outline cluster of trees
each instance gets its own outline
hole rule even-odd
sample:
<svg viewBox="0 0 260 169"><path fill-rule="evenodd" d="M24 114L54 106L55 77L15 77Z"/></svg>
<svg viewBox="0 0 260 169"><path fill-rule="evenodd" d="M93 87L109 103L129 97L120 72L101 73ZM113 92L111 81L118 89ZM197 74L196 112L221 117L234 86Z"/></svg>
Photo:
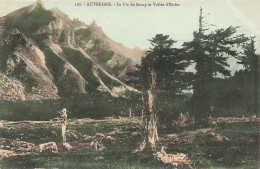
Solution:
<svg viewBox="0 0 260 169"><path fill-rule="evenodd" d="M189 42L183 43L182 48L178 48L174 47L175 40L169 38L169 35L158 34L150 40L152 47L147 51L146 56L142 58L141 64L136 66L137 70L135 75L139 79L135 87L142 91L142 98L143 102L142 113L144 129L144 139L139 148L141 150L148 147L157 151L160 144L157 129L158 117L160 122L169 122L170 116L176 117L180 113L184 113L188 111L193 114L195 118L199 119L206 118L217 112L226 110L230 111L233 109L237 111L241 108L238 104L244 106L245 111L252 111L255 115L259 115L259 87L260 55L256 53L254 37L247 37L243 34L237 34L238 27L231 26L225 29L220 29L210 30L210 26L205 23L202 9L200 9L199 24L199 29L193 32L193 39ZM232 57L235 58L238 64L242 64L245 69L236 72L234 76L231 76L228 59ZM186 72L187 68L193 63L195 66L195 72ZM192 88L192 92L189 96L182 91Z"/></svg>
<svg viewBox="0 0 260 169"><path fill-rule="evenodd" d="M243 110L236 109L237 115L241 115L239 111L259 115L259 89L260 55L256 53L254 37L246 37L246 35L237 33L238 27L231 26L225 29L217 29L211 30L209 25L205 23L203 14L201 8L199 19L199 29L193 32L193 41L183 43L182 48L178 48L174 47L175 40L171 39L168 35L158 34L150 40L152 46L147 52L140 65L137 66L137 72L136 76L139 78L137 86L144 93L151 89L152 78L156 83L155 95L157 99L154 100L154 111L159 115L159 119L166 122L169 116L175 116L179 113L191 112L197 118L207 117L221 111L228 113L229 112L235 113L232 109L236 107L236 102L247 102L247 105L241 104ZM245 69L236 72L234 76L231 76L228 59L232 57L237 59L237 64L242 64ZM187 67L195 64L195 72L187 72ZM192 94L188 95L182 91L190 90ZM226 99L226 104L221 101ZM227 111L222 109L227 107Z"/></svg>

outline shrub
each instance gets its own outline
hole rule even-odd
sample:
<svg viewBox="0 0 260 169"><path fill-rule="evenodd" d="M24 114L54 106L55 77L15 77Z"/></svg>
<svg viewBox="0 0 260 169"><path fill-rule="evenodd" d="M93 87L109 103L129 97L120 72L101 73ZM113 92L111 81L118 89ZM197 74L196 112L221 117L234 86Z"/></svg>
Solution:
<svg viewBox="0 0 260 169"><path fill-rule="evenodd" d="M31 75L27 70L26 67L27 69L27 64L22 60L20 60L20 61L16 66L13 71L12 76L13 76L22 82L25 86L25 90L26 92L30 92L33 86L37 86L38 83Z"/></svg>
<svg viewBox="0 0 260 169"><path fill-rule="evenodd" d="M41 33L43 34L34 35L32 36L32 40L34 40L37 44L39 48L43 50L45 47L46 49L46 46L43 41L43 40L48 39L49 34L47 33Z"/></svg>
<svg viewBox="0 0 260 169"><path fill-rule="evenodd" d="M91 40L90 39L91 35L91 31L88 27L87 29L82 28L75 31L76 36L81 36L81 39L85 41Z"/></svg>
<svg viewBox="0 0 260 169"><path fill-rule="evenodd" d="M121 73L121 71L125 69L128 64L128 62L123 63L125 64L119 65L118 61L117 63L114 67L113 69L113 73L117 76Z"/></svg>
<svg viewBox="0 0 260 169"><path fill-rule="evenodd" d="M97 58L100 63L106 63L114 56L114 52L110 50L105 50L101 52L96 55Z"/></svg>
<svg viewBox="0 0 260 169"><path fill-rule="evenodd" d="M60 43L64 42L65 36L64 31L64 29L61 33L59 41Z"/></svg>
<svg viewBox="0 0 260 169"><path fill-rule="evenodd" d="M1 46L0 47L0 51L1 55L0 60L0 68L4 73L6 70L6 63L9 57L11 57L14 55L12 54L16 49L18 45L26 46L24 45L26 45L26 41L22 35L20 34L11 34L10 37L7 38L10 39L10 43L8 44L4 44Z"/></svg>
<svg viewBox="0 0 260 169"><path fill-rule="evenodd" d="M66 74L61 75L57 82L57 85L59 92L58 91L59 96L63 97L67 96L71 96L79 93L79 85L76 78L74 74L71 70L67 70Z"/></svg>

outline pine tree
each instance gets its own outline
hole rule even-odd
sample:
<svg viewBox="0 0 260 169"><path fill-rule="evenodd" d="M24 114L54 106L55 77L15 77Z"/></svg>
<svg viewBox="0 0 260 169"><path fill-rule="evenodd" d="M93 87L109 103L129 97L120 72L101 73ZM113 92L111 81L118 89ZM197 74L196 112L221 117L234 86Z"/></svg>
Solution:
<svg viewBox="0 0 260 169"><path fill-rule="evenodd" d="M194 94L192 98L191 105L193 111L197 117L203 117L208 116L210 112L214 110L215 95L214 86L214 79L218 76L216 75L221 75L225 77L230 76L230 70L228 70L229 65L227 62L228 57L234 57L238 55L237 48L247 40L243 34L237 36L236 34L238 27L231 26L225 29L217 29L208 33L209 29L209 25L204 22L203 12L201 7L200 11L199 22L199 29L193 33L194 39L190 42L183 44L184 48L187 52L186 53L195 64L196 73L193 84L193 88Z"/></svg>
<svg viewBox="0 0 260 169"><path fill-rule="evenodd" d="M237 57L239 60L238 64L243 64L245 71L248 71L252 76L254 80L254 113L257 115L259 115L259 104L260 106L259 100L260 94L259 87L260 69L260 55L256 53L254 36L252 37L249 42L243 46L244 51L243 52L239 57Z"/></svg>

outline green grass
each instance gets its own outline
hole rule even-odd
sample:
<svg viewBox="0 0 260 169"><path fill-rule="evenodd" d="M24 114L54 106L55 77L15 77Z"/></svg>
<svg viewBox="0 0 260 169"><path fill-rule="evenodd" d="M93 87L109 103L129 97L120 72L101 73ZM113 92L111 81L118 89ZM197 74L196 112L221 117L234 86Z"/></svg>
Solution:
<svg viewBox="0 0 260 169"><path fill-rule="evenodd" d="M93 151L89 150L83 151L78 151L64 152L56 154L45 153L38 155L32 155L9 158L0 159L0 164L1 168L87 168L104 169L111 168L118 169L129 168L127 169L136 168L143 168L147 169L154 168L173 168L169 165L166 165L154 158L151 152L136 153L134 154L132 153L138 145L137 143L141 141L141 137L133 137L130 135L117 137L116 142L109 143L105 143L106 150L100 151ZM35 143L41 143L41 141L38 141L36 137L40 140L43 139L47 142L50 136L52 137L53 141L61 141L56 139L56 132L60 138L59 131L53 132L53 129L49 129L48 131L41 131L45 129L36 129L35 132L29 130L25 130L9 131L9 133L2 133L1 136L12 138L17 138L22 139L21 135L24 137L23 140L31 139ZM106 124L101 124L96 127L87 128L87 132L92 134L88 135L93 135L97 132L107 132L111 131L115 128L120 128L134 124L118 124L120 125L104 123ZM86 128L85 126L77 126L76 128L74 127L73 129L79 132L83 132Z"/></svg>
<svg viewBox="0 0 260 169"><path fill-rule="evenodd" d="M164 164L156 159L155 158L150 151L146 150L144 152L136 153L132 153L136 148L141 140L141 137L134 137L130 135L126 135L118 136L115 142L108 143L104 143L106 148L102 151L78 151L64 152L56 154L52 154L46 153L42 154L0 159L1 168L93 168L97 169L102 168L129 169L136 168L160 168L164 169L173 167L168 164ZM191 144L177 144L168 146L166 150L169 153L185 153L192 161L194 168L199 169L203 168L216 169L231 169L236 168L240 169L244 168L249 169L257 169L258 151L258 142L247 143L243 142L234 142L233 140L220 143L211 142L207 133L197 135L193 143ZM0 129L0 137L28 141L38 144L49 141L61 142L60 131L55 129L19 129L12 130ZM240 123L240 125L235 123L226 125L222 124L218 125L215 132L222 132L222 134L226 133L231 139L234 136L257 136L258 130L257 123ZM115 124L103 123L96 126L90 124L86 125L73 126L69 126L68 129L77 131L87 135L94 135L98 133L110 132L116 128L122 128L135 124ZM231 128L234 133L228 130L228 128Z"/></svg>
<svg viewBox="0 0 260 169"><path fill-rule="evenodd" d="M181 152L187 154L192 161L195 168L202 168L219 167L230 168L241 167L246 166L250 168L256 168L257 164L258 154L257 148L257 144L251 144L245 143L235 144L231 142L229 143L218 143L210 144L206 138L200 136L191 144L185 144L171 145L168 150L170 152Z"/></svg>
<svg viewBox="0 0 260 169"><path fill-rule="evenodd" d="M57 143L61 143L62 142L61 133L60 129L48 128L31 128L33 129L22 128L11 130L3 128L1 128L0 131L0 137L2 138L11 139L19 141L25 141L33 143L37 145L40 144L48 142L53 141Z"/></svg>
<svg viewBox="0 0 260 169"><path fill-rule="evenodd" d="M134 155L127 153L122 153L118 152L112 153L107 152L89 151L73 151L71 152L67 152L55 154L32 155L3 159L1 162L1 166L4 168L69 168L67 169L73 168L77 168L100 169L138 169L136 168L143 169L156 169L160 168L164 169L169 168L173 168L168 165L163 164L152 158L147 158L149 164L139 162L132 159Z"/></svg>
<svg viewBox="0 0 260 169"><path fill-rule="evenodd" d="M68 129L71 130L75 130L81 133L81 134L93 136L98 133L107 133L112 131L117 128L118 129L122 129L120 128L133 125L135 124L128 124L130 123L124 124L112 124L106 123L102 123L94 126L89 124L88 124L73 126L68 126Z"/></svg>
<svg viewBox="0 0 260 169"><path fill-rule="evenodd" d="M9 18L7 18L4 25L5 29L9 29L16 28L25 33L31 34L31 33L36 31L37 30L41 27L47 25L52 21L55 21L56 19L52 14L52 12L47 10L43 9L41 5L38 5L33 11L29 12L25 12L17 17Z"/></svg>
<svg viewBox="0 0 260 169"><path fill-rule="evenodd" d="M85 125L71 126L68 127L69 130L75 130L81 133L81 134L93 136L98 133L103 132L109 132L113 131L113 129L117 128L117 127L109 125L110 124L105 123L104 124L100 124L96 126Z"/></svg>
<svg viewBox="0 0 260 169"><path fill-rule="evenodd" d="M216 128L216 132L221 134L227 137L234 137L241 136L250 137L254 137L258 135L259 133L259 124L256 122L250 122L248 123L236 123L228 124L223 123L219 126Z"/></svg>
<svg viewBox="0 0 260 169"><path fill-rule="evenodd" d="M253 137L257 139L258 133L259 132L257 123L238 123L240 124L235 123L231 124L221 124L216 128L214 132L219 133L229 138L232 141L226 141L221 143L217 143L210 141L208 134L198 134L192 144L182 144L170 145L166 151L173 152L179 152L186 153L193 163L195 168L253 168L257 168L258 152L258 143L259 142L255 141L251 143L246 142L236 141L235 138L239 136L249 137Z"/></svg>
<svg viewBox="0 0 260 169"><path fill-rule="evenodd" d="M188 131L194 131L198 129L213 127L208 123L206 122L204 123L198 123L192 124L185 126L181 127L183 126L175 126L177 127L170 125L166 126L164 125L160 125L158 129L159 133L163 134L172 133L179 133L177 134L182 133Z"/></svg>

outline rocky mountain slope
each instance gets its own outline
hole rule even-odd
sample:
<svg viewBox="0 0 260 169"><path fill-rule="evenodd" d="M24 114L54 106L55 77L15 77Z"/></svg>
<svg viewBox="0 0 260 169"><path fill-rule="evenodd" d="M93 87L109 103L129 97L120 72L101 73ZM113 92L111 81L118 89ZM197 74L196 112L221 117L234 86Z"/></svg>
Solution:
<svg viewBox="0 0 260 169"><path fill-rule="evenodd" d="M137 48L133 49L128 48L111 40L94 22L89 26L77 20L70 20L68 16L57 9L46 10L42 2L38 0L33 5L20 9L0 18L0 99L13 100L27 100L36 99L55 98L82 93L102 92L106 92L116 97L123 95L127 91L137 91L123 83L117 78L122 80L127 70L133 69L133 65L139 63L145 51Z"/></svg>

